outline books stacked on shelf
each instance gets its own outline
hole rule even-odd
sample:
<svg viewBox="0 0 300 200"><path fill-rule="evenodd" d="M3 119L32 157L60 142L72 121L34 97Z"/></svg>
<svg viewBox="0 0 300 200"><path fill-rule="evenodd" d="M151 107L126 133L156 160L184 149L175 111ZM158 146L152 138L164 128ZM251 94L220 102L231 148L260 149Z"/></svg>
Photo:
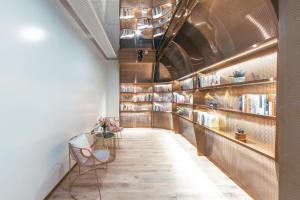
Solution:
<svg viewBox="0 0 300 200"><path fill-rule="evenodd" d="M172 93L167 93L165 94L154 94L154 99L153 97L154 101L167 102L172 102Z"/></svg>
<svg viewBox="0 0 300 200"><path fill-rule="evenodd" d="M134 106L131 104L121 104L121 111L134 111Z"/></svg>
<svg viewBox="0 0 300 200"><path fill-rule="evenodd" d="M178 114L189 119L189 120L193 121L193 109L185 107L179 107L178 105L177 109L176 113L177 111L177 115Z"/></svg>
<svg viewBox="0 0 300 200"><path fill-rule="evenodd" d="M203 88L212 86L216 86L221 84L221 76L217 74L213 74L215 75L202 75L197 77L198 81L196 82L198 82L198 86L199 88Z"/></svg>
<svg viewBox="0 0 300 200"><path fill-rule="evenodd" d="M209 128L218 128L219 126L219 119L217 114L215 113L204 112L202 111L197 111L197 122L201 125L205 126Z"/></svg>
<svg viewBox="0 0 300 200"><path fill-rule="evenodd" d="M170 105L169 106L164 104L157 104L157 103L153 105L153 111L160 112L171 112L171 108L172 109Z"/></svg>
<svg viewBox="0 0 300 200"><path fill-rule="evenodd" d="M154 91L157 92L172 92L172 86L170 85L157 85L155 86L154 87Z"/></svg>
<svg viewBox="0 0 300 200"><path fill-rule="evenodd" d="M126 92L130 93L134 93L135 92L135 88L131 86L122 86L121 88L121 92L127 93Z"/></svg>
<svg viewBox="0 0 300 200"><path fill-rule="evenodd" d="M163 14L164 8L159 6L158 7L154 7L152 10L153 19L161 17Z"/></svg>
<svg viewBox="0 0 300 200"><path fill-rule="evenodd" d="M152 104L139 105L129 104L124 103L126 104L121 104L121 111L151 111L152 109Z"/></svg>
<svg viewBox="0 0 300 200"><path fill-rule="evenodd" d="M184 103L193 104L193 96L192 92L191 94L184 94L174 93L174 102L177 103Z"/></svg>
<svg viewBox="0 0 300 200"><path fill-rule="evenodd" d="M190 78L179 82L180 90L189 90L193 89L193 78Z"/></svg>
<svg viewBox="0 0 300 200"><path fill-rule="evenodd" d="M133 101L138 102L148 101L152 101L152 94L144 94L146 95L141 95L135 96L133 97Z"/></svg>
<svg viewBox="0 0 300 200"><path fill-rule="evenodd" d="M133 9L131 8L121 8L121 12L120 17L122 19L129 19L134 17L133 13Z"/></svg>
<svg viewBox="0 0 300 200"><path fill-rule="evenodd" d="M120 89L122 91L120 92L127 93L152 93L152 86L138 86L123 84Z"/></svg>
<svg viewBox="0 0 300 200"><path fill-rule="evenodd" d="M245 94L239 97L239 110L243 112L257 114L268 116L275 116L276 112L276 95L274 94Z"/></svg>

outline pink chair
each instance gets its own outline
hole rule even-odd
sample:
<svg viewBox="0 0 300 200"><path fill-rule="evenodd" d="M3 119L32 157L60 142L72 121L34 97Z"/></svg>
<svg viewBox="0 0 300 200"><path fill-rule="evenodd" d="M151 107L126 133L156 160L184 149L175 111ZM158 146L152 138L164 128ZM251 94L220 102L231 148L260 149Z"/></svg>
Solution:
<svg viewBox="0 0 300 200"><path fill-rule="evenodd" d="M110 123L108 127L108 131L110 131L116 134L116 137L118 142L118 146L119 146L119 142L122 138L122 134L123 128L119 126L119 122L118 118L114 117L110 117L106 119L109 119Z"/></svg>
<svg viewBox="0 0 300 200"><path fill-rule="evenodd" d="M88 172L94 172L97 183L100 200L101 200L101 187L100 182L101 184L101 179L99 175L98 177L97 169L106 169L107 167L107 163L109 162L110 158L110 151L106 149L92 150L91 146L90 145L86 136L87 135L83 133L79 135L74 137L69 140L69 168L71 171L71 158L73 158L78 165L79 169L79 173L72 182L69 174L69 192L72 198L76 199L74 195L72 193L72 188L77 179L82 175ZM89 169L81 174L81 168L84 167Z"/></svg>

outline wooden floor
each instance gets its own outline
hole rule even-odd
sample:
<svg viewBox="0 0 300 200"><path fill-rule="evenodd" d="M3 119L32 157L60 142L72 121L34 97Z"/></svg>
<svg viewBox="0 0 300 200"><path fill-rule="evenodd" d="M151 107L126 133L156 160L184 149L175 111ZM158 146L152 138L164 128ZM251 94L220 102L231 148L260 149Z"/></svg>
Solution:
<svg viewBox="0 0 300 200"><path fill-rule="evenodd" d="M110 164L107 171L100 170L103 182L102 193L102 200L247 200L252 199L208 160L204 157L198 157L196 154L196 149L182 137L169 131L157 129L127 129L123 132L124 137L118 150L116 160ZM74 188L74 192L78 198L84 200L97 200L97 189L95 186L96 180L91 174L87 174L80 179ZM50 196L49 200L71 200L67 190L68 183L66 179ZM71 174L78 170L76 166Z"/></svg>

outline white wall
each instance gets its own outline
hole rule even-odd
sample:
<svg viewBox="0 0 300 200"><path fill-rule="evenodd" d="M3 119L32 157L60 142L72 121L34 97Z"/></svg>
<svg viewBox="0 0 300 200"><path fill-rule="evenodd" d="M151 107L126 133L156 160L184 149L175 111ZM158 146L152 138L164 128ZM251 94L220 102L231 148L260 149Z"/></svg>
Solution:
<svg viewBox="0 0 300 200"><path fill-rule="evenodd" d="M107 84L106 107L106 116L111 117L115 117L119 116L119 66L118 61L114 61L116 62L112 62L110 66L109 65L109 69L107 72L107 77L106 75L107 80Z"/></svg>
<svg viewBox="0 0 300 200"><path fill-rule="evenodd" d="M106 86L107 78L117 77L117 61L106 61L95 53L87 42L66 19L54 1L34 0L0 0L0 56L0 132L1 136L0 143L0 200L42 200L67 171L67 139L83 130L90 129L99 115L106 115L106 101L110 101L108 112L115 115L114 109L118 109L118 104L114 105L117 91L112 92L117 86L111 85L119 83L114 80L109 82ZM32 39L33 33L40 37L40 41L31 42L25 39ZM34 29L29 35L24 35L30 26L40 29ZM43 40L43 30L46 34Z"/></svg>

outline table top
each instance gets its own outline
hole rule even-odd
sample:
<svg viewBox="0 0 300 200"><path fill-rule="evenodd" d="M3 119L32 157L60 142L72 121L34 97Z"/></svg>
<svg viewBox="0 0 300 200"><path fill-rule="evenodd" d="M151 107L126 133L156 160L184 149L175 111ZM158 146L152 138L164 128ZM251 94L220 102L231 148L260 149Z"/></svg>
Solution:
<svg viewBox="0 0 300 200"><path fill-rule="evenodd" d="M105 136L103 133L105 132L96 132L95 135L97 137L105 137L103 138L108 139L113 137L116 135L114 133L110 131L106 131L106 132Z"/></svg>

